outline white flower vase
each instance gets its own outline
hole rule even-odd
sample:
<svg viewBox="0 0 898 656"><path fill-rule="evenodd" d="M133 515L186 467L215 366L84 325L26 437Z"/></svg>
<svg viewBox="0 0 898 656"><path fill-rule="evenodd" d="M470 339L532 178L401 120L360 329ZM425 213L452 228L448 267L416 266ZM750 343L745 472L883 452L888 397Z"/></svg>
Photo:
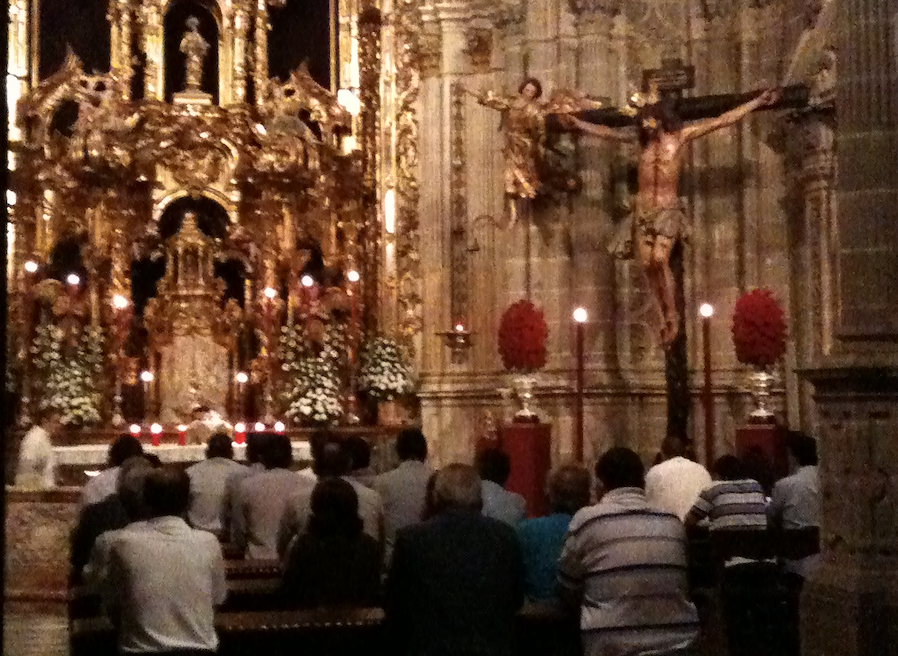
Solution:
<svg viewBox="0 0 898 656"><path fill-rule="evenodd" d="M768 406L770 399L772 386L776 379L774 375L765 369L760 369L750 374L751 386L751 394L755 409L750 413L750 418L753 422L762 423L768 423L774 421L774 415Z"/></svg>
<svg viewBox="0 0 898 656"><path fill-rule="evenodd" d="M514 415L514 421L524 423L539 423L539 418L531 406L534 398L534 388L536 381L535 377L529 374L525 374L514 377L513 381L514 389L521 406L520 410Z"/></svg>

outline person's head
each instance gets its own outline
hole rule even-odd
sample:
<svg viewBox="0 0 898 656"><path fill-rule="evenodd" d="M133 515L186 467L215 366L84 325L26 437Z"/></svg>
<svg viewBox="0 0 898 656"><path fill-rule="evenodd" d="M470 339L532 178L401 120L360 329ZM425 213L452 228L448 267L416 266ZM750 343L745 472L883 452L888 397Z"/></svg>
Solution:
<svg viewBox="0 0 898 656"><path fill-rule="evenodd" d="M312 461L312 470L318 475L319 460L320 461L325 444L337 439L331 432L324 430L319 430L312 433L309 439L310 454Z"/></svg>
<svg viewBox="0 0 898 656"><path fill-rule="evenodd" d="M189 505L190 484L189 478L185 471L179 468L171 466L163 466L152 470L147 474L144 486L144 500L150 517L181 516L185 514Z"/></svg>
<svg viewBox="0 0 898 656"><path fill-rule="evenodd" d="M508 480L510 473L510 460L507 454L499 448L488 448L479 452L476 457L476 465L481 479L493 482L503 487Z"/></svg>
<svg viewBox="0 0 898 656"><path fill-rule="evenodd" d="M191 411L192 419L195 421L202 421L206 416L210 409L208 406L202 405L195 405Z"/></svg>
<svg viewBox="0 0 898 656"><path fill-rule="evenodd" d="M595 473L597 481L597 490L599 497L606 493L621 488L644 488L645 482L645 469L640 457L631 449L623 447L613 447L607 451L600 457L595 466Z"/></svg>
<svg viewBox="0 0 898 656"><path fill-rule="evenodd" d="M108 459L110 466L115 467L119 467L129 458L143 455L143 447L139 440L135 437L129 434L123 434L118 437L109 448Z"/></svg>
<svg viewBox="0 0 898 656"><path fill-rule="evenodd" d="M363 524L358 513L358 496L351 484L341 478L327 477L319 479L313 491L311 499L311 516L309 522L309 532L318 535L340 535L354 537L362 534Z"/></svg>
<svg viewBox="0 0 898 656"><path fill-rule="evenodd" d="M286 435L277 434L268 436L262 455L262 462L268 470L277 468L289 469L292 463L292 445L289 439Z"/></svg>
<svg viewBox="0 0 898 656"><path fill-rule="evenodd" d="M582 508L590 504L591 482L589 473L586 468L580 465L569 464L559 467L550 473L547 488L547 494L550 507L553 512L573 515Z"/></svg>
<svg viewBox="0 0 898 656"><path fill-rule="evenodd" d="M789 455L790 464L793 469L809 466L816 466L818 462L817 445L815 440L808 435L800 431L788 431L786 443Z"/></svg>
<svg viewBox="0 0 898 656"><path fill-rule="evenodd" d="M246 459L248 464L253 464L262 462L262 457L265 450L269 435L265 433L252 432L247 435L246 442Z"/></svg>
<svg viewBox="0 0 898 656"><path fill-rule="evenodd" d="M428 451L426 438L421 430L417 428L409 428L401 431L398 436L396 442L396 451L400 461L417 460L422 462L426 460Z"/></svg>
<svg viewBox="0 0 898 656"><path fill-rule="evenodd" d="M650 142L659 139L663 133L675 133L681 128L681 121L669 103L663 101L646 105L639 109L636 116L636 122L640 143L643 147Z"/></svg>
<svg viewBox="0 0 898 656"><path fill-rule="evenodd" d="M729 481L745 479L745 468L741 460L734 455L729 454L720 457L714 461L711 471L712 477L716 480Z"/></svg>
<svg viewBox="0 0 898 656"><path fill-rule="evenodd" d="M661 453L664 460L680 457L686 457L687 451L687 442L682 436L674 434L670 434L663 440L661 447Z"/></svg>
<svg viewBox="0 0 898 656"><path fill-rule="evenodd" d="M324 443L321 447L319 458L316 462L316 475L323 477L337 477L349 474L352 466L352 460L349 452L341 440L337 439L330 439Z"/></svg>
<svg viewBox="0 0 898 656"><path fill-rule="evenodd" d="M764 490L768 495L771 493L776 480L776 476L770 460L759 445L753 445L739 458L742 469L742 478L752 479L759 483Z"/></svg>
<svg viewBox="0 0 898 656"><path fill-rule="evenodd" d="M369 469L371 462L371 448L367 440L358 435L350 435L344 439L343 444L351 459L351 470L355 471Z"/></svg>
<svg viewBox="0 0 898 656"><path fill-rule="evenodd" d="M159 466L144 456L136 456L126 460L121 466L117 483L117 493L128 517L132 521L137 521L149 517L149 511L144 499L145 482L149 473Z"/></svg>
<svg viewBox="0 0 898 656"><path fill-rule="evenodd" d="M207 459L220 458L233 459L233 448L231 438L226 433L220 432L211 436L207 444L206 455Z"/></svg>
<svg viewBox="0 0 898 656"><path fill-rule="evenodd" d="M437 472L433 477L432 506L431 510L434 515L453 509L465 509L479 511L482 507L482 499L481 480L473 466L456 463L447 466Z"/></svg>
<svg viewBox="0 0 898 656"><path fill-rule="evenodd" d="M534 100L542 96L543 91L541 83L536 78L528 77L523 80L519 86L518 91L519 95L530 101Z"/></svg>

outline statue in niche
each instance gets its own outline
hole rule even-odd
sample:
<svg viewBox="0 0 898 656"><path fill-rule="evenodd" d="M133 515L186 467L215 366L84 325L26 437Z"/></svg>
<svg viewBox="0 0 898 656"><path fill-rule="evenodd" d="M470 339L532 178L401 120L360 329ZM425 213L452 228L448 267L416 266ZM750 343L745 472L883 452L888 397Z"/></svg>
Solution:
<svg viewBox="0 0 898 656"><path fill-rule="evenodd" d="M668 102L660 101L656 90L635 94L624 113L635 116L639 143L637 192L635 206L608 248L615 257L622 259L638 259L659 313L661 343L668 349L679 332L679 317L676 310L674 281L670 266L671 251L677 240L688 238L688 221L679 198L679 179L689 142L724 127L737 123L753 111L776 102L780 95L777 90L767 89L753 99L719 116L696 121L684 126ZM587 122L572 116L565 116L560 119L566 127L577 128L590 135L625 142L633 140L629 130L621 130Z"/></svg>
<svg viewBox="0 0 898 656"><path fill-rule="evenodd" d="M191 91L201 91L203 64L210 47L209 43L205 41L199 31L199 19L192 15L187 21L188 30L182 39L179 51L185 55L186 63L186 90Z"/></svg>
<svg viewBox="0 0 898 656"><path fill-rule="evenodd" d="M506 162L504 174L505 192L511 212L511 223L516 222L520 202L533 201L539 196L551 193L548 182L550 178L558 178L546 170L547 158L547 135L546 118L551 114L568 115L583 111L602 107L602 103L570 90L558 90L547 100L542 99L542 85L537 79L529 77L520 84L517 96L503 96L491 91L473 92L460 85L461 91L474 96L479 104L500 111L502 115L500 126L505 138L503 152Z"/></svg>

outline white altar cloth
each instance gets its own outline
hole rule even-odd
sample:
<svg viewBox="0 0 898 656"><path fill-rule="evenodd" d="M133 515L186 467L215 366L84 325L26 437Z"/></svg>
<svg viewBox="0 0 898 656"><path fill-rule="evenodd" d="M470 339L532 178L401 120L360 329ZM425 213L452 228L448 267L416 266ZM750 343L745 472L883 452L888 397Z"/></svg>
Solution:
<svg viewBox="0 0 898 656"><path fill-rule="evenodd" d="M102 468L107 463L109 445L99 444L67 446L54 447L57 467L61 465ZM170 444L155 446L144 444L144 452L156 454L163 463L171 463L197 462L205 458L206 445L188 445L182 446ZM292 441L292 448L294 462L311 460L309 443L305 441ZM234 459L240 461L245 460L246 444L234 444Z"/></svg>

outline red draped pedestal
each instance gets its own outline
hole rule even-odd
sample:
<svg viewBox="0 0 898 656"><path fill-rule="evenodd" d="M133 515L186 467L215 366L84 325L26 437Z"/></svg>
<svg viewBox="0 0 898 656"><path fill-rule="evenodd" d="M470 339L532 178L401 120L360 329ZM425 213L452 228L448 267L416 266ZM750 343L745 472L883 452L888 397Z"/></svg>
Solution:
<svg viewBox="0 0 898 656"><path fill-rule="evenodd" d="M788 461L785 440L786 429L778 424L774 423L766 423L762 424L747 424L736 429L736 452L741 459L752 450L760 450L770 464L777 479L784 477L788 474Z"/></svg>
<svg viewBox="0 0 898 656"><path fill-rule="evenodd" d="M551 465L551 426L547 424L514 423L501 426L499 430L499 442L503 451L508 454L511 462L511 474L505 488L522 495L526 499L528 517L538 517L547 514L547 502L545 496L546 482Z"/></svg>

